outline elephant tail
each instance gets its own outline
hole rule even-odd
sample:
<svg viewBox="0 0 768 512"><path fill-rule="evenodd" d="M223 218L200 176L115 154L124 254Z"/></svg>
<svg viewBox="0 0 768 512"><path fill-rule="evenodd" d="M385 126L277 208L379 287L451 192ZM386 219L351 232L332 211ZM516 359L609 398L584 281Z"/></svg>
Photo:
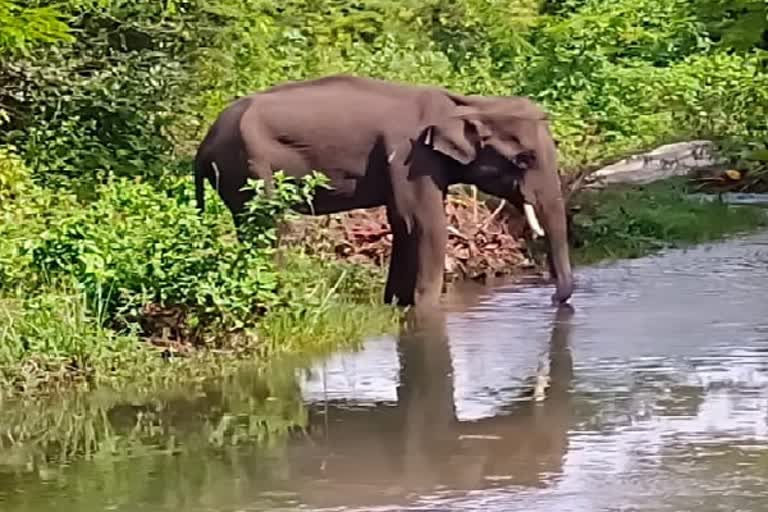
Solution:
<svg viewBox="0 0 768 512"><path fill-rule="evenodd" d="M202 215L205 209L205 176L203 164L197 157L194 164L195 180L195 192L196 202L200 215Z"/></svg>

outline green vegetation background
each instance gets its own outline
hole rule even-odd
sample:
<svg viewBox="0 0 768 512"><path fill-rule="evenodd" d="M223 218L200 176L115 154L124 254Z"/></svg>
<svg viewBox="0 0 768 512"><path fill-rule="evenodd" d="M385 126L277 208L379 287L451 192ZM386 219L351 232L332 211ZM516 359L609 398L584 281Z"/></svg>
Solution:
<svg viewBox="0 0 768 512"><path fill-rule="evenodd" d="M219 201L210 200L205 218L198 218L192 204L191 159L195 146L216 114L233 98L279 82L341 72L440 85L467 93L528 95L551 111L565 172L573 172L661 143L693 137L712 137L728 148L765 150L768 79L766 72L766 4L761 0L281 0L25 0L0 0L0 373L22 389L34 387L41 373L77 374L87 380L118 374L125 368L159 363L137 347L135 335L147 332L142 313L148 305L183 306L185 336L204 345L264 354L351 336L387 325L391 313L371 306L379 296L368 270L312 259L295 252L277 262L274 252L278 221L289 215L289 205L307 195L309 184L282 183L278 200L253 204L255 243L235 244L229 219ZM614 223L597 220L586 227L603 237Z"/></svg>

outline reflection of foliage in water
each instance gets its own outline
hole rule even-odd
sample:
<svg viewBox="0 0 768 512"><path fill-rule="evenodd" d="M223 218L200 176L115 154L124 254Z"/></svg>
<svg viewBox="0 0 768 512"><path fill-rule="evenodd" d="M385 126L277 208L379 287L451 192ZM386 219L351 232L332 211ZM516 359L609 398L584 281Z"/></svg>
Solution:
<svg viewBox="0 0 768 512"><path fill-rule="evenodd" d="M0 432L0 473L34 471L39 473L83 458L103 462L154 453L172 455L245 444L262 449L277 449L289 430L305 425L306 415L294 374L289 367L275 366L268 370L243 372L213 383L205 380L152 395L147 390L115 395L104 391L88 395L79 394L51 399L28 400L4 404Z"/></svg>

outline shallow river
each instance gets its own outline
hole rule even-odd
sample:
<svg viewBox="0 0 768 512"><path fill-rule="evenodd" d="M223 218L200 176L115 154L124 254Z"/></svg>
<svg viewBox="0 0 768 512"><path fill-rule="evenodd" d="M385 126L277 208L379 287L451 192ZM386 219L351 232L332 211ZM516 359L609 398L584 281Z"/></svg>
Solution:
<svg viewBox="0 0 768 512"><path fill-rule="evenodd" d="M82 511L199 512L298 510L669 511L768 511L768 233L738 240L580 270L573 312L548 306L550 287L501 286L492 290L470 285L448 296L445 316L422 318L399 336L368 339L361 349L305 363L276 364L267 374L244 373L217 383L205 382L151 397L99 395L58 399L55 404L0 408L0 512ZM537 375L550 377L545 401L530 400ZM291 425L304 422L306 427L282 436Z"/></svg>

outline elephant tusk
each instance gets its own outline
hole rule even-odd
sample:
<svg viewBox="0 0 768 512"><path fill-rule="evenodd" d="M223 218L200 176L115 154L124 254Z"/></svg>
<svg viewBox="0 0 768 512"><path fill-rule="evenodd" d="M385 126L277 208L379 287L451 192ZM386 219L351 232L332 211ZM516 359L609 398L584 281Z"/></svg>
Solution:
<svg viewBox="0 0 768 512"><path fill-rule="evenodd" d="M535 236L540 236L544 237L545 233L541 226L537 217L534 209L532 205L528 203L524 203L524 212L527 220Z"/></svg>

